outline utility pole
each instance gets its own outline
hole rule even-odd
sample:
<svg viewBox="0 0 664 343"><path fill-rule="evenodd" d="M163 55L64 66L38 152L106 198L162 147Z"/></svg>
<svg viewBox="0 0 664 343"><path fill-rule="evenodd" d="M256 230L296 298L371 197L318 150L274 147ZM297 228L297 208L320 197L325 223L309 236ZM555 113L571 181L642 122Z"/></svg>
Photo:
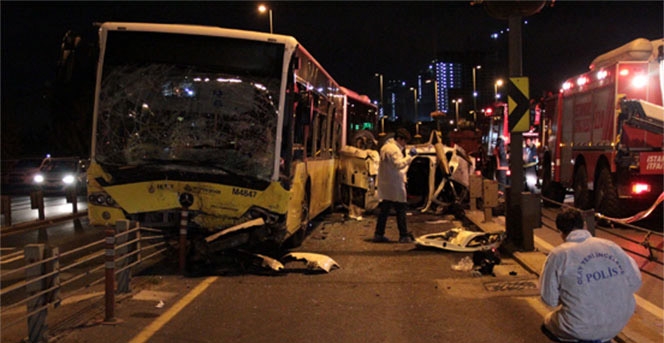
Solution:
<svg viewBox="0 0 664 343"><path fill-rule="evenodd" d="M521 132L510 132L510 157L509 161L511 176L511 185L506 188L506 230L509 244L526 251L534 251L534 234L530 225L524 225L524 214L522 210L522 194L524 187L524 175L522 153L523 137ZM486 11L494 18L508 20L509 29L508 42L508 64L510 77L521 77L523 73L522 68L522 18L538 13L545 5L547 1L483 1L479 0L472 4L483 4Z"/></svg>

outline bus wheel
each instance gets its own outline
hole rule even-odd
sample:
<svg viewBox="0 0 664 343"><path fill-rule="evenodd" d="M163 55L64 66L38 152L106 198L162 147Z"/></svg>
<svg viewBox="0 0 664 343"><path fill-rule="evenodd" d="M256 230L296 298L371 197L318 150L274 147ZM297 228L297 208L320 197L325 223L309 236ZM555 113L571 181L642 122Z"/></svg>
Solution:
<svg viewBox="0 0 664 343"><path fill-rule="evenodd" d="M617 191L612 179L610 172L607 167L602 167L595 184L595 211L610 217L620 217L620 210Z"/></svg>
<svg viewBox="0 0 664 343"><path fill-rule="evenodd" d="M587 185L587 173L586 169L584 165L580 165L575 172L573 190L574 188L574 207L584 210L588 209L590 205L590 192Z"/></svg>

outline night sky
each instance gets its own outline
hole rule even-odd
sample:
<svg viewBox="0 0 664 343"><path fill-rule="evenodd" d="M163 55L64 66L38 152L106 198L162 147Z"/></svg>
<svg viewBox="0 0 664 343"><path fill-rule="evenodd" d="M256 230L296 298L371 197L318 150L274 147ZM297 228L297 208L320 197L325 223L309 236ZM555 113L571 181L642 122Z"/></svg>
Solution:
<svg viewBox="0 0 664 343"><path fill-rule="evenodd" d="M491 45L491 34L507 28L507 21L491 18L481 6L471 6L469 1L405 2L333 2L310 1L306 2L272 2L274 33L292 35L307 49L340 84L361 93L368 93L370 76L380 72L388 79L401 79L412 85L419 70L435 57L437 51L487 50ZM1 1L0 6L2 21L2 98L4 111L6 99L23 99L28 102L47 84L53 83L62 36L71 28L86 37L96 38L93 22L116 21L134 21L209 25L250 30L269 31L268 15L257 12L258 2L168 2L24 2ZM655 39L664 37L663 1L556 1L553 7L547 6L538 14L525 18L529 22L523 26L523 74L530 78L531 94L547 90L556 90L566 78L585 71L593 58L602 53L639 37ZM507 33L498 38L507 46ZM29 114L22 113L22 120L31 120Z"/></svg>

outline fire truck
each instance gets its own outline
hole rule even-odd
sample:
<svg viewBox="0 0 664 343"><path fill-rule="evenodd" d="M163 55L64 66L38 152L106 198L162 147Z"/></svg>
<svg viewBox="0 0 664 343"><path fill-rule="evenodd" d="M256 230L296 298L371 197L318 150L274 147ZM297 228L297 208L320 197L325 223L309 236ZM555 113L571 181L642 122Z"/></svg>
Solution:
<svg viewBox="0 0 664 343"><path fill-rule="evenodd" d="M617 218L632 215L653 205L662 192L662 185L664 181L664 109L663 105L664 71L663 39L651 40L639 38L595 58L589 66L589 71L567 80L558 94L548 98L545 105L543 139L542 169L543 195L562 203L566 192L571 189L574 195L574 203L577 208L594 210L608 217Z"/></svg>

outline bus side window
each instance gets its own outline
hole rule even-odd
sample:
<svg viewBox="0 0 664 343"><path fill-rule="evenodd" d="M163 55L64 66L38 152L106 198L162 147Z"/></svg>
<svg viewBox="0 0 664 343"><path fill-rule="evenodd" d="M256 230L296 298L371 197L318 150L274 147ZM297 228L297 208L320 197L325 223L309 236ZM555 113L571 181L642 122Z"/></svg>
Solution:
<svg viewBox="0 0 664 343"><path fill-rule="evenodd" d="M310 124L310 108L309 104L310 100L308 94L309 93L301 93L295 107L295 125L294 142L297 144L304 144L304 127Z"/></svg>
<svg viewBox="0 0 664 343"><path fill-rule="evenodd" d="M310 146L309 153L308 157L320 157L321 141L321 122L324 118L323 114L316 109L314 112L313 124L309 132L311 133L309 148Z"/></svg>
<svg viewBox="0 0 664 343"><path fill-rule="evenodd" d="M293 160L303 160L304 158L305 143L308 138L307 132L311 121L311 97L309 92L301 92L295 105L293 143Z"/></svg>
<svg viewBox="0 0 664 343"><path fill-rule="evenodd" d="M338 153L341 148L342 132L342 124L337 121L336 106L334 107L335 111L331 113L332 133L332 144L331 142L332 154L333 156L337 156Z"/></svg>

